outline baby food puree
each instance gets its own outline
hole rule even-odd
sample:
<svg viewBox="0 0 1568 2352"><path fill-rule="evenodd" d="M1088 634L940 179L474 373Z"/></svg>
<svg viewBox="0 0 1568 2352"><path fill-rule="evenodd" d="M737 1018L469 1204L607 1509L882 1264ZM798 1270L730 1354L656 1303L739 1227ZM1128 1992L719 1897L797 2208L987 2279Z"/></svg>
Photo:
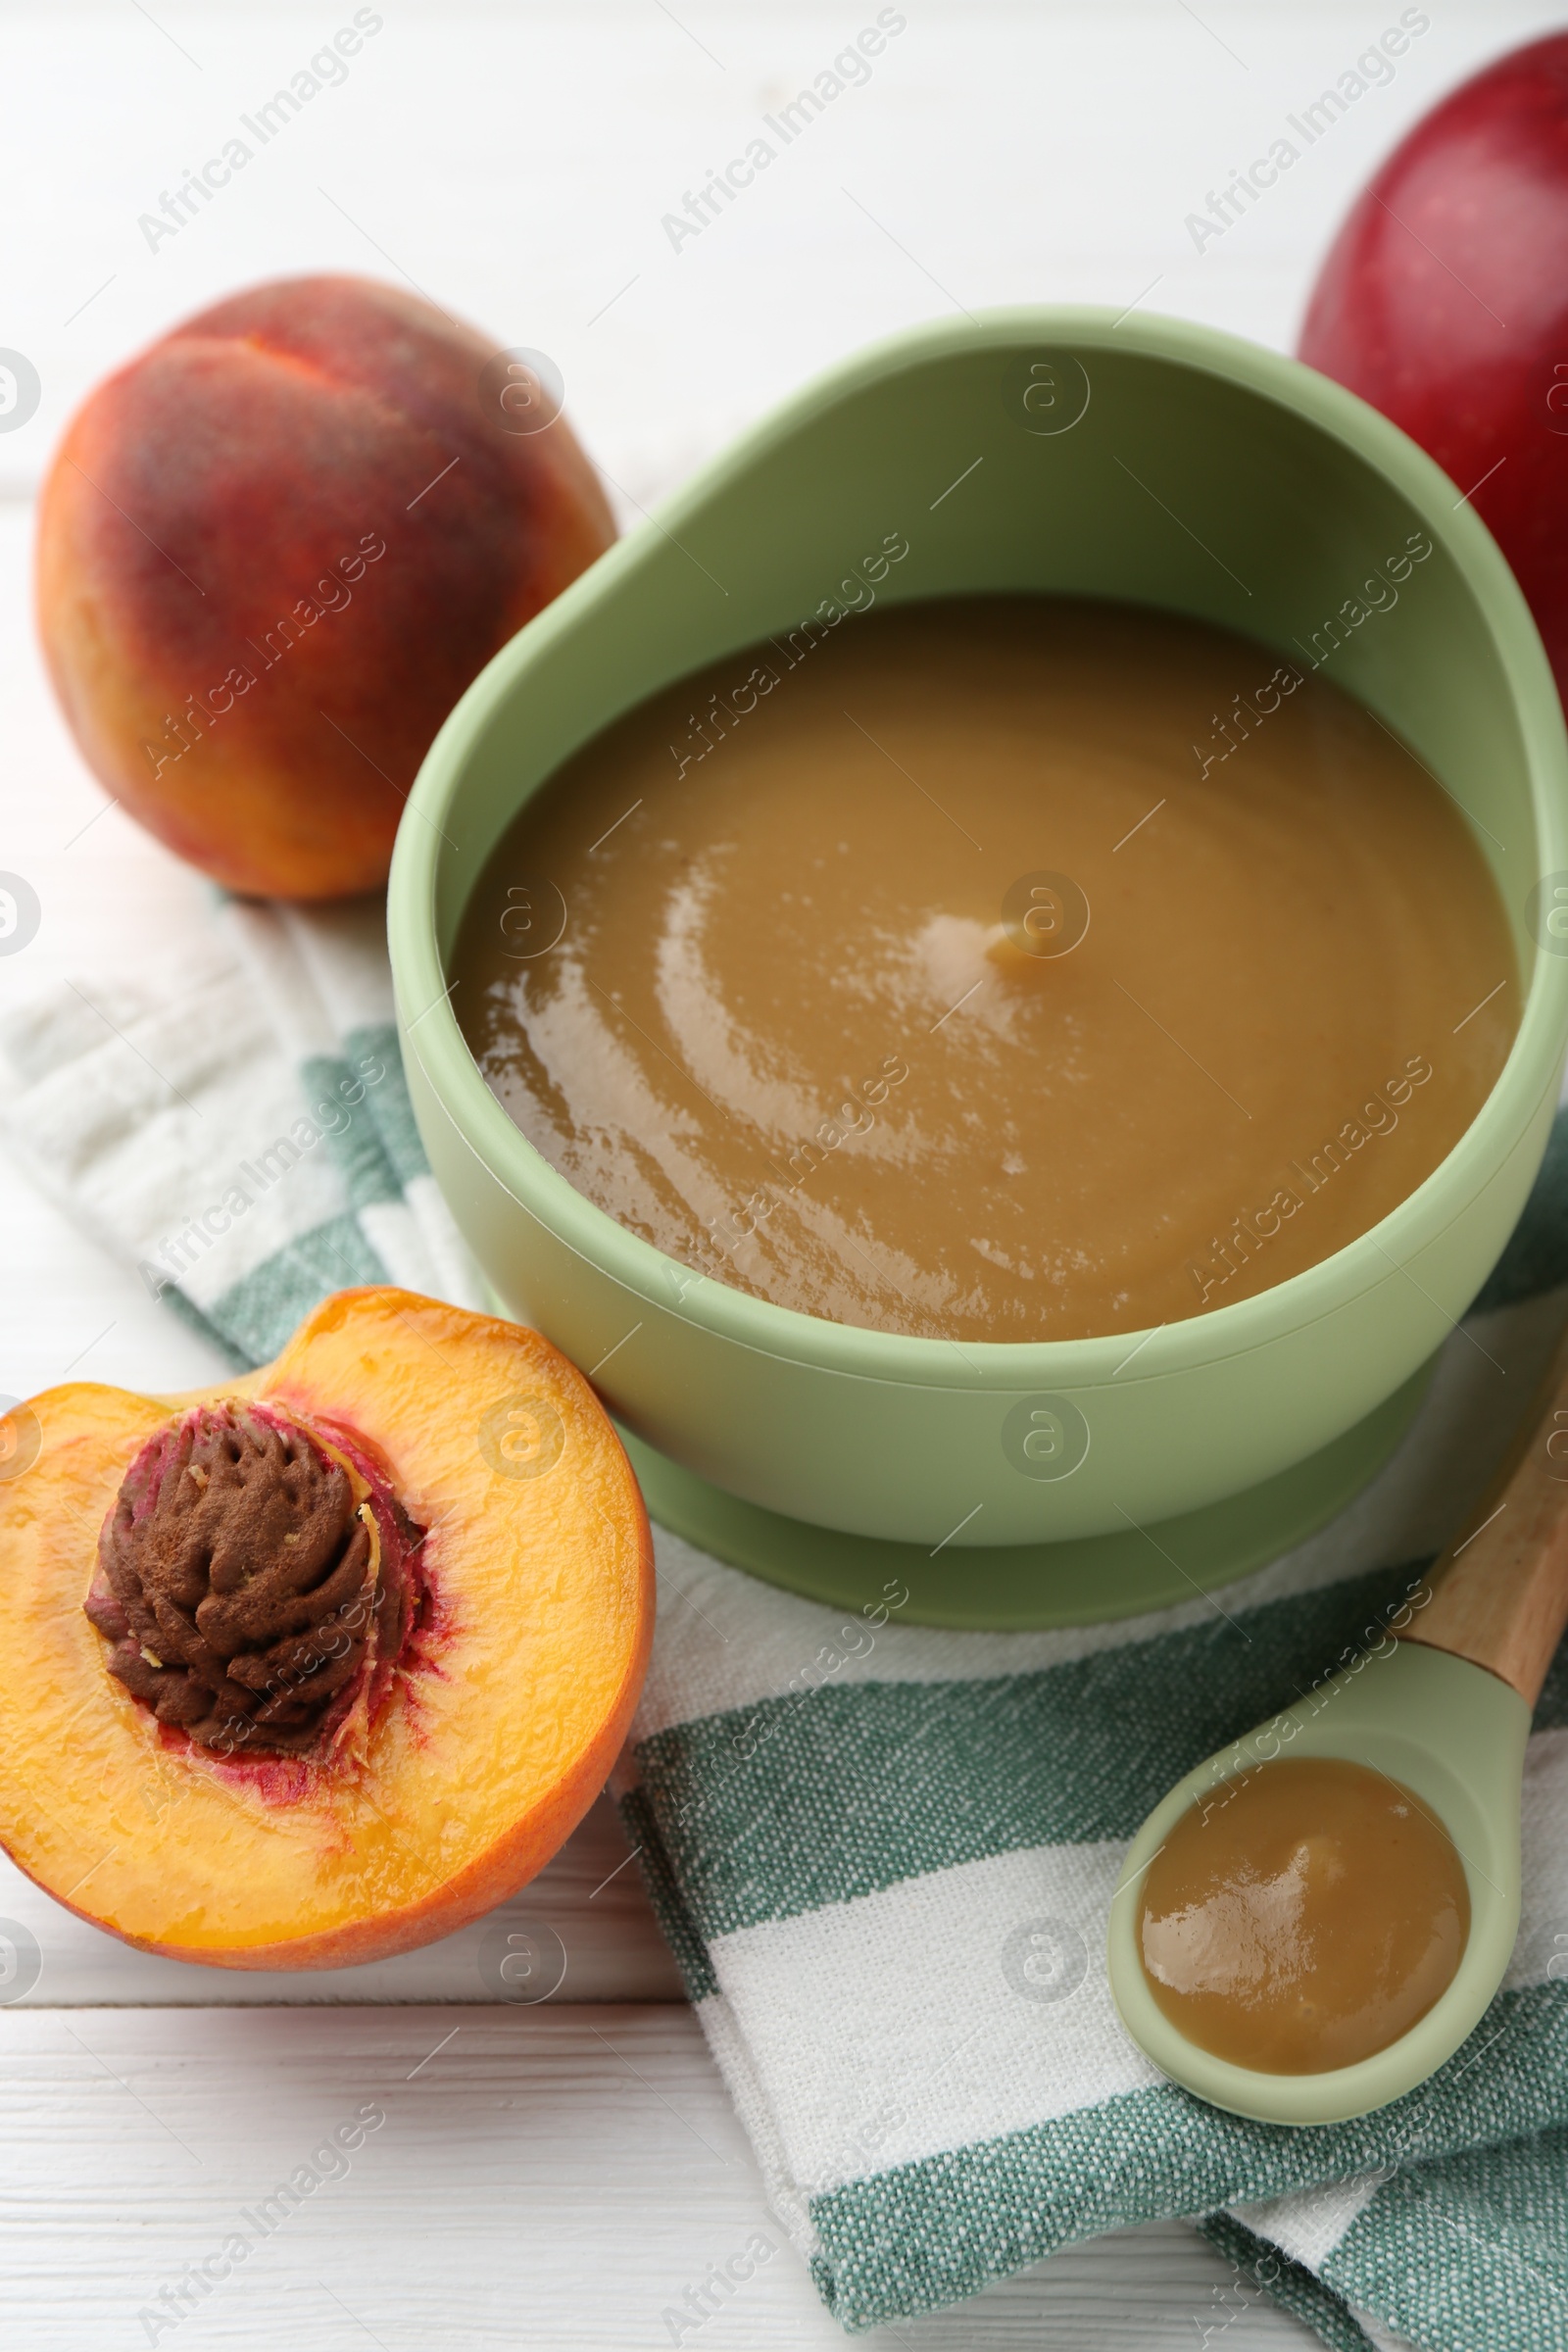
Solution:
<svg viewBox="0 0 1568 2352"><path fill-rule="evenodd" d="M1397 2040L1434 2005L1457 1972L1469 1930L1470 1904L1463 1865L1444 1827L1407 1788L1369 1767L1340 1759L1276 1760L1209 1793L1183 1817L1148 1868L1140 1926L1141 1955L1156 2000L1189 2039L1234 2063L1270 2072L1319 2072L1355 2063Z"/></svg>
<svg viewBox="0 0 1568 2352"><path fill-rule="evenodd" d="M523 808L476 885L451 965L455 1007L483 1076L527 1138L587 1198L695 1273L837 1323L961 1341L1065 1339L1141 1329L1217 1309L1298 1274L1372 1227L1435 1169L1475 1115L1505 1060L1519 1010L1514 957L1491 873L1455 804L1391 731L1320 672L1203 623L1106 601L986 594L879 609L741 650L628 711L570 760Z"/></svg>

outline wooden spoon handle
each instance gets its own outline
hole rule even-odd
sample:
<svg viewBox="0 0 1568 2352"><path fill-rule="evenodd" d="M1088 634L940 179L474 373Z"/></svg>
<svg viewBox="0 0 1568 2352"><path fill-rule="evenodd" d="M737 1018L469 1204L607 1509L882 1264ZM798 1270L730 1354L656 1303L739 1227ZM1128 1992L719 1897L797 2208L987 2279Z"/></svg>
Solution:
<svg viewBox="0 0 1568 2352"><path fill-rule="evenodd" d="M1489 1669L1534 1706L1568 1618L1568 1345L1565 1341L1543 1387L1542 1400L1470 1525L1441 1556L1425 1582L1431 1599L1417 1607L1398 1638L1443 1649Z"/></svg>

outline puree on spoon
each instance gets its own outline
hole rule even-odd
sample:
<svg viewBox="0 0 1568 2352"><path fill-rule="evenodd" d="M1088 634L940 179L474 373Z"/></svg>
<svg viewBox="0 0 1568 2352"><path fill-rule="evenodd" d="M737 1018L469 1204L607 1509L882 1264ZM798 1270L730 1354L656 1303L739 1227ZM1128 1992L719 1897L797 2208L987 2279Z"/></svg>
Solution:
<svg viewBox="0 0 1568 2352"><path fill-rule="evenodd" d="M1236 2065L1273 2073L1315 2073L1354 2064L1397 2040L1429 2011L1456 1974L1469 1932L1470 1905L1463 1866L1447 1833L1406 1787L1370 1768L1340 1758L1275 1760L1213 1790L1184 1815L1147 1869L1142 1899L1140 1941L1144 1967L1157 2004L1190 2041Z"/></svg>
<svg viewBox="0 0 1568 2352"><path fill-rule="evenodd" d="M455 1008L483 1076L526 1137L582 1195L692 1270L796 1310L849 1325L961 1341L1073 1339L1177 1321L1254 1295L1321 1260L1377 1223L1435 1169L1473 1119L1502 1067L1518 1018L1517 974L1502 908L1484 858L1454 803L1388 729L1323 676L1205 623L1100 600L985 594L884 609L741 650L628 711L569 760L524 807L490 858L469 903L451 965Z"/></svg>

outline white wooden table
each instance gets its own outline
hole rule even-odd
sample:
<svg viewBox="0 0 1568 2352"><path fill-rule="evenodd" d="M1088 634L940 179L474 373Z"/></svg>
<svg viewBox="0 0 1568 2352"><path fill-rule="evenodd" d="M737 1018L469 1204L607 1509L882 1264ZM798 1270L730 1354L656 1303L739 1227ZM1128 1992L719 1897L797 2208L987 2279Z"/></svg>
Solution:
<svg viewBox="0 0 1568 2352"><path fill-rule="evenodd" d="M1198 249L1186 220L1399 16L1396 6L910 0L868 83L847 91L717 222L674 250L661 220L877 16L874 5L521 4L390 0L341 85L324 90L198 219L151 250L137 220L353 17L347 0L308 7L36 2L2 7L8 226L0 345L25 353L42 379L37 414L0 438L0 865L31 880L44 911L32 946L0 963L0 1005L50 980L134 960L190 916L200 884L102 803L48 701L27 617L28 502L66 414L98 375L173 318L246 280L307 269L362 270L412 281L513 344L545 348L564 372L569 410L627 517L805 375L873 335L949 308L1031 298L1148 303L1288 347L1316 259L1350 193L1408 122L1482 57L1550 24L1554 11L1514 0L1444 0L1387 86L1370 90L1247 218ZM568 1954L565 1981L547 2006L494 2005L477 1964L478 1930L381 1967L288 1981L191 1970L133 1954L70 1917L0 1864L0 1913L38 1944L37 1982L0 2007L0 2309L25 2352L134 2344L429 2352L496 2345L652 2347L673 2340L665 2308L760 2230L779 2247L726 2310L681 2337L710 2351L843 2343L762 2201L760 2180L604 1802L511 1913L554 1928ZM1069 2252L961 2310L865 2339L913 2347L1189 2347L1224 2319L1228 2352L1311 2340L1275 2310L1238 2303L1224 2265L1174 2222ZM0 1391L23 1396L70 1372L159 1391L220 1374L204 1346L0 1163ZM350 2159L224 2278L223 2241L340 2124L379 2116Z"/></svg>

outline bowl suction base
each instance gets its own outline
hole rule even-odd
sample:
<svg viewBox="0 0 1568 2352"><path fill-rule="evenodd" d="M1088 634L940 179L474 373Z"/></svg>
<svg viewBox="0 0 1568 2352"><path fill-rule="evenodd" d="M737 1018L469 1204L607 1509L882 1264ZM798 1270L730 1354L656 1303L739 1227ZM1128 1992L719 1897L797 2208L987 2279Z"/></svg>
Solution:
<svg viewBox="0 0 1568 2352"><path fill-rule="evenodd" d="M1055 1542L993 1547L921 1544L864 1537L813 1526L740 1499L674 1463L620 1427L652 1520L709 1553L774 1585L834 1607L884 1606L888 1586L902 1583L909 1597L898 1610L902 1621L971 1630L1036 1629L1107 1620L1169 1606L1234 1581L1303 1541L1343 1509L1385 1463L1411 1423L1431 1378L1429 1362L1379 1407L1325 1447L1273 1477L1221 1501L1135 1530Z"/></svg>

